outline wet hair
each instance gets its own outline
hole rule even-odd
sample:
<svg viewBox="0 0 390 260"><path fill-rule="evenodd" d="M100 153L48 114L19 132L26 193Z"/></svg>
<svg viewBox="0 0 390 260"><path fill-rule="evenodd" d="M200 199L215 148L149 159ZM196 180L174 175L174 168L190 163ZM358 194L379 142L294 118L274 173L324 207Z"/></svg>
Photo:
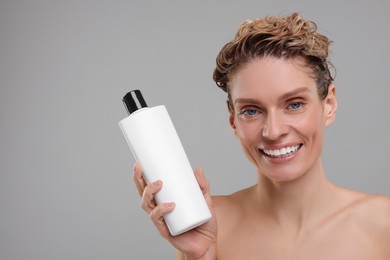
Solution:
<svg viewBox="0 0 390 260"><path fill-rule="evenodd" d="M319 96L321 99L325 99L328 93L329 86L334 80L329 68L333 68L332 64L328 61L328 48L331 42L327 37L317 32L317 25L313 22L305 19L298 13L294 13L288 16L268 16L262 19L247 20L240 25L234 39L226 44L219 53L216 59L216 67L213 74L213 78L219 88L228 93L228 101L231 101L230 92L231 83L232 79L236 73L252 60L267 57L273 57L281 59L292 59L300 61L304 68L308 69L309 76L313 77L316 83Z"/></svg>

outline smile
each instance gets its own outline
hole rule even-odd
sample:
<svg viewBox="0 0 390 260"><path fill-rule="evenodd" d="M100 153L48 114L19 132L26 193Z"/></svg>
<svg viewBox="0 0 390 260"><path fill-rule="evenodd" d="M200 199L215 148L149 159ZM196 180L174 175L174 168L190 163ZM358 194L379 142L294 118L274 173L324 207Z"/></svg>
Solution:
<svg viewBox="0 0 390 260"><path fill-rule="evenodd" d="M262 150L263 153L270 157L278 158L279 157L284 157L289 156L293 154L299 150L300 147L301 149L302 144L300 144L298 145L286 147L280 149L272 150Z"/></svg>

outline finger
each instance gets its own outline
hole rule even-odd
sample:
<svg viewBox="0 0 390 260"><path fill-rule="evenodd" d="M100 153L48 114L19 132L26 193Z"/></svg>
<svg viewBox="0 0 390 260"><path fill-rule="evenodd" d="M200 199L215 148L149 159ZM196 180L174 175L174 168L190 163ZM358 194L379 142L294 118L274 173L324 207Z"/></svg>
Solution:
<svg viewBox="0 0 390 260"><path fill-rule="evenodd" d="M140 163L136 162L134 165L133 170L133 180L136 186L138 192L141 197L147 184L143 176L142 169L142 167Z"/></svg>
<svg viewBox="0 0 390 260"><path fill-rule="evenodd" d="M172 203L162 203L156 207L151 211L149 215L152 221L158 230L161 236L165 237L169 237L170 235L169 230L164 220L163 216L168 213L172 211L175 207L175 203L171 202Z"/></svg>
<svg viewBox="0 0 390 260"><path fill-rule="evenodd" d="M149 214L157 205L154 198L156 193L162 188L162 181L158 180L148 185L147 185L143 191L142 197L141 200L141 207Z"/></svg>
<svg viewBox="0 0 390 260"><path fill-rule="evenodd" d="M199 168L196 168L194 172L195 176L196 179L201 189L203 194L205 194L209 192L209 184L207 180L204 175L203 169Z"/></svg>
<svg viewBox="0 0 390 260"><path fill-rule="evenodd" d="M195 176L198 183L205 198L208 205L211 206L212 202L209 183L204 174L204 173L203 169L200 168L196 168L195 171Z"/></svg>

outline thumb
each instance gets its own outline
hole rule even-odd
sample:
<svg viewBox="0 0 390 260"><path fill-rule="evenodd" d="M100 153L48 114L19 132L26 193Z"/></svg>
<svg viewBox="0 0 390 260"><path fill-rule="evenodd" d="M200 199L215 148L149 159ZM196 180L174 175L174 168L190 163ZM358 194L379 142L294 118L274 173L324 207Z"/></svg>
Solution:
<svg viewBox="0 0 390 260"><path fill-rule="evenodd" d="M195 173L195 177L198 183L205 198L208 205L210 206L212 205L212 201L211 196L209 183L204 174L204 172L202 168L196 168L194 172Z"/></svg>

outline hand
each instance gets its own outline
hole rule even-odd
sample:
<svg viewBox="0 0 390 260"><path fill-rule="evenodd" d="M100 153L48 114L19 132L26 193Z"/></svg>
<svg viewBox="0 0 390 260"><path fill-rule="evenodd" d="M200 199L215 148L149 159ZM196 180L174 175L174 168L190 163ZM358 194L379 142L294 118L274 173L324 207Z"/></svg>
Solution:
<svg viewBox="0 0 390 260"><path fill-rule="evenodd" d="M169 231L164 221L163 216L173 210L175 206L174 202L168 203L162 203L157 205L154 199L155 194L161 189L163 185L162 181L159 180L150 184L146 183L142 173L142 166L137 162L134 167L133 179L136 185L138 192L141 197L141 206L149 215L152 221L158 230L161 236L168 240L173 246L187 257L193 259L199 259L207 255L214 259L214 253L216 249L217 227L217 223L212 204L212 199L210 195L210 191L208 182L203 173L203 170L199 168L195 170L195 176L201 189L203 194L212 214L212 218L207 222L201 225L196 228L177 236L172 236Z"/></svg>

